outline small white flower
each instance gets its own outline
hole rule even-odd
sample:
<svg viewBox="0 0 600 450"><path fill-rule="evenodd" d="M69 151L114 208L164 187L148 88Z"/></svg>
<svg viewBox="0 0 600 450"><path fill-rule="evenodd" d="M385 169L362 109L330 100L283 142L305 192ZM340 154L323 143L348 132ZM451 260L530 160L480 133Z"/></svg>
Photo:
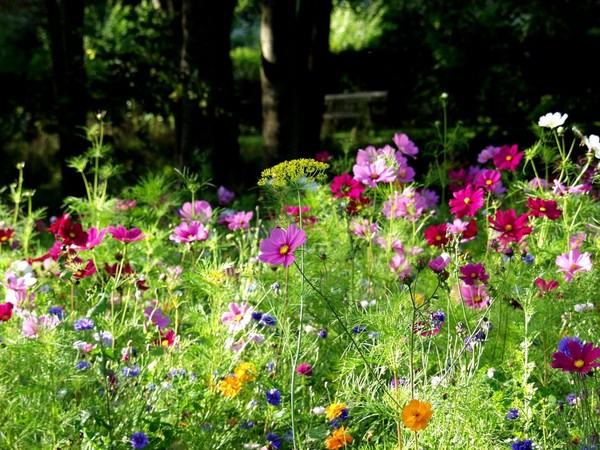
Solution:
<svg viewBox="0 0 600 450"><path fill-rule="evenodd" d="M563 114L556 112L558 113L549 113L539 118L538 124L540 127L553 129L562 126L565 122L569 114Z"/></svg>
<svg viewBox="0 0 600 450"><path fill-rule="evenodd" d="M587 135L584 139L585 145L588 147L589 151L593 151L595 153L595 157L599 159L600 159L600 137L596 135L590 135L588 138Z"/></svg>
<svg viewBox="0 0 600 450"><path fill-rule="evenodd" d="M493 378L495 373L495 368L491 367L487 370L487 374L488 378Z"/></svg>
<svg viewBox="0 0 600 450"><path fill-rule="evenodd" d="M321 406L317 406L319 407L315 407L311 410L312 414L317 415L323 415L325 412L325 408Z"/></svg>

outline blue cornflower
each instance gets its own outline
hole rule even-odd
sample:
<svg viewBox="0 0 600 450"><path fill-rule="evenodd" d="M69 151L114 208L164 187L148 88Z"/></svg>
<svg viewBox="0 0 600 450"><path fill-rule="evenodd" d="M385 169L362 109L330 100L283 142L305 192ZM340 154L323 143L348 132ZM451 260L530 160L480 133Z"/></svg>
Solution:
<svg viewBox="0 0 600 450"><path fill-rule="evenodd" d="M375 331L370 331L368 335L370 339L377 339L380 335L381 334Z"/></svg>
<svg viewBox="0 0 600 450"><path fill-rule="evenodd" d="M263 315L260 321L261 326L262 325L269 326L275 326L277 323L277 319L273 316L267 313Z"/></svg>
<svg viewBox="0 0 600 450"><path fill-rule="evenodd" d="M64 316L64 308L61 306L52 306L51 308L50 306L48 313L51 315L57 316L58 318L62 320Z"/></svg>
<svg viewBox="0 0 600 450"><path fill-rule="evenodd" d="M535 260L535 256L529 253L526 254L522 256L522 261L529 264L530 263L531 263Z"/></svg>
<svg viewBox="0 0 600 450"><path fill-rule="evenodd" d="M434 328L441 327L445 321L445 315L443 311L439 310L431 314L430 318L432 325Z"/></svg>
<svg viewBox="0 0 600 450"><path fill-rule="evenodd" d="M113 336L111 332L109 331L102 331L99 333L95 333L93 338L97 341L101 341L105 347L112 347L113 341Z"/></svg>
<svg viewBox="0 0 600 450"><path fill-rule="evenodd" d="M92 366L86 361L79 361L75 366L76 369L82 371L80 370L85 370L90 368Z"/></svg>
<svg viewBox="0 0 600 450"><path fill-rule="evenodd" d="M251 315L252 319L258 321L262 320L263 314L262 312L254 311Z"/></svg>
<svg viewBox="0 0 600 450"><path fill-rule="evenodd" d="M131 367L127 366L122 369L122 375L126 377L137 377L140 373L141 369L137 366L133 366Z"/></svg>
<svg viewBox="0 0 600 450"><path fill-rule="evenodd" d="M566 396L566 403L571 406L575 406L577 403L577 398L575 394L571 393Z"/></svg>
<svg viewBox="0 0 600 450"><path fill-rule="evenodd" d="M365 332L367 328L366 326L358 325L354 327L353 326L352 333L357 334L359 334Z"/></svg>
<svg viewBox="0 0 600 450"><path fill-rule="evenodd" d="M511 450L533 450L533 443L531 440L527 439L526 440L514 442L511 447Z"/></svg>
<svg viewBox="0 0 600 450"><path fill-rule="evenodd" d="M91 330L94 326L94 321L91 319L87 318L83 318L78 320L74 323L74 329L77 331Z"/></svg>
<svg viewBox="0 0 600 450"><path fill-rule="evenodd" d="M275 388L273 388L266 392L266 399L268 403L274 406L279 406L281 403L281 394L279 390Z"/></svg>
<svg viewBox="0 0 600 450"><path fill-rule="evenodd" d="M323 328L318 331L317 336L322 339L323 339L327 338L328 332L327 334L327 330Z"/></svg>
<svg viewBox="0 0 600 450"><path fill-rule="evenodd" d="M149 440L145 433L141 432L137 432L132 435L130 439L131 445L133 449L140 449L145 447L149 444Z"/></svg>
<svg viewBox="0 0 600 450"><path fill-rule="evenodd" d="M282 445L282 437L272 432L267 434L266 439L274 449L280 449Z"/></svg>
<svg viewBox="0 0 600 450"><path fill-rule="evenodd" d="M240 428L245 429L249 429L253 428L255 424L254 423L253 421L244 421L240 424Z"/></svg>
<svg viewBox="0 0 600 450"><path fill-rule="evenodd" d="M511 408L507 414L506 418L509 420L515 420L519 418L519 413L518 409L514 408Z"/></svg>
<svg viewBox="0 0 600 450"><path fill-rule="evenodd" d="M569 342L573 341L578 342L583 348L583 343L578 337L574 336L575 337L564 337L558 344L558 350L563 353L569 357L571 356L567 345Z"/></svg>

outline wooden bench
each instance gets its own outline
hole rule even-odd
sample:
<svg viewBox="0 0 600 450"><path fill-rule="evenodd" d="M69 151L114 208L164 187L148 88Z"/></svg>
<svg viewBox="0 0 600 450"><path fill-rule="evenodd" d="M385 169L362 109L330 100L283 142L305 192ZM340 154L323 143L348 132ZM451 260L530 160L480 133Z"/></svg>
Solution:
<svg viewBox="0 0 600 450"><path fill-rule="evenodd" d="M361 92L335 94L329 94L324 97L325 111L323 116L322 133L326 135L334 131L342 125L345 124L352 126L357 126L371 123L376 120L385 117L387 110L388 91L367 91Z"/></svg>

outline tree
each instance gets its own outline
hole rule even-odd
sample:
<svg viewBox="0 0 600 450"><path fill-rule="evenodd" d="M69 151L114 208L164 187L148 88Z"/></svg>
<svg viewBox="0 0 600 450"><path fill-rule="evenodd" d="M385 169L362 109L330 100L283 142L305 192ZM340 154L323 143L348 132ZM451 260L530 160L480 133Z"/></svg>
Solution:
<svg viewBox="0 0 600 450"><path fill-rule="evenodd" d="M264 164L269 165L287 158L293 158L312 155L320 149L320 130L323 112L324 78L329 58L329 35L332 0L261 0L261 43L262 63L261 76L263 123L262 128L264 155Z"/></svg>
<svg viewBox="0 0 600 450"><path fill-rule="evenodd" d="M48 16L48 29L51 47L55 100L55 113L60 147L58 153L62 178L61 185L61 198L67 195L82 197L85 193L84 187L80 174L68 166L68 159L82 154L86 151L88 144L84 137L85 133L83 129L86 125L87 107L86 75L84 65L83 29L85 4L84 0L45 0Z"/></svg>
<svg viewBox="0 0 600 450"><path fill-rule="evenodd" d="M231 186L238 182L243 169L237 140L239 133L237 123L232 66L230 55L230 35L236 0L226 0L211 2L199 2L192 0L182 0L182 41L181 64L182 88L179 138L180 146L177 157L177 165L196 167L200 165L205 169L203 175L211 174L213 182Z"/></svg>

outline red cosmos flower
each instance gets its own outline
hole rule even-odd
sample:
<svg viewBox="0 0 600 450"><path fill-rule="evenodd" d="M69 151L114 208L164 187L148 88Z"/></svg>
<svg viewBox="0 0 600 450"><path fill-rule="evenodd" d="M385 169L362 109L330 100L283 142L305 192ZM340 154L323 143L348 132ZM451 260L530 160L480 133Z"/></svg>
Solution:
<svg viewBox="0 0 600 450"><path fill-rule="evenodd" d="M478 229L477 223L476 223L475 219L471 219L462 234L462 239L466 241L467 240L469 240L473 238L477 235Z"/></svg>
<svg viewBox="0 0 600 450"><path fill-rule="evenodd" d="M459 269L462 274L463 275L459 277L465 284L470 286L475 284L477 282L484 282L489 279L489 275L486 274L484 266L480 263L475 264L469 263Z"/></svg>
<svg viewBox="0 0 600 450"><path fill-rule="evenodd" d="M454 199L449 200L450 212L458 218L461 218L465 216L471 217L475 215L478 209L482 207L484 203L484 193L483 189L474 187L473 185L469 184L466 188L453 193Z"/></svg>
<svg viewBox="0 0 600 450"><path fill-rule="evenodd" d="M88 240L88 233L84 231L80 223L73 223L70 218L70 214L66 213L61 218L57 218L51 226L46 230L53 233L58 238L61 240L63 245L74 245L78 247L82 247L86 245Z"/></svg>
<svg viewBox="0 0 600 450"><path fill-rule="evenodd" d="M558 286L559 286L557 281L553 279L554 280L547 281L542 278L539 277L534 280L534 284L539 288L541 292L537 295L542 296L545 294L545 293L558 288Z"/></svg>
<svg viewBox="0 0 600 450"><path fill-rule="evenodd" d="M516 145L509 146L504 144L500 149L493 157L494 166L499 170L508 170L515 171L525 153L523 152L518 152L518 146Z"/></svg>
<svg viewBox="0 0 600 450"><path fill-rule="evenodd" d="M160 332L160 338L154 340L154 344L164 347L170 347L174 345L176 336L175 331L171 329L165 332L162 330L158 331Z"/></svg>
<svg viewBox="0 0 600 450"><path fill-rule="evenodd" d="M569 340L566 344L566 349L563 351L559 351L552 354L553 360L551 364L552 368L560 368L564 372L588 373L592 368L600 367L600 362L595 362L600 356L600 347L594 347L593 343L582 344L576 340Z"/></svg>
<svg viewBox="0 0 600 450"><path fill-rule="evenodd" d="M495 218L490 217L489 220L491 228L501 233L498 239L501 243L505 245L511 242L519 243L525 235L531 234L532 227L527 226L528 222L528 216L524 213L517 218L514 209L510 209L504 212L500 210L496 210Z"/></svg>
<svg viewBox="0 0 600 450"><path fill-rule="evenodd" d="M5 322L9 320L12 316L12 312L14 307L13 303L9 302L2 304L0 304L0 322Z"/></svg>
<svg viewBox="0 0 600 450"><path fill-rule="evenodd" d="M104 269L110 276L115 277L118 273L120 263L114 263L112 266L107 263L105 263ZM135 272L134 271L129 263L127 263L121 270L121 275L127 275L132 274Z"/></svg>
<svg viewBox="0 0 600 450"><path fill-rule="evenodd" d="M14 234L14 230L10 229L0 229L0 244L7 242L13 235Z"/></svg>
<svg viewBox="0 0 600 450"><path fill-rule="evenodd" d="M437 225L432 225L424 231L424 235L429 245L433 245L439 247L446 245L449 241L449 239L446 235L448 225L445 223Z"/></svg>
<svg viewBox="0 0 600 450"><path fill-rule="evenodd" d="M539 198L527 198L527 206L529 209L529 215L535 217L541 217L545 216L551 220L555 220L559 218L562 214L562 210L558 209L556 201L552 200L546 200Z"/></svg>
<svg viewBox="0 0 600 450"><path fill-rule="evenodd" d="M356 199L351 199L346 209L346 211L349 215L354 216L358 214L362 210L371 203L371 200L367 197L360 196Z"/></svg>
<svg viewBox="0 0 600 450"><path fill-rule="evenodd" d="M74 258L71 263L71 268L74 272L73 273L73 277L77 279L85 278L92 275L96 272L96 268L92 259L88 260L85 264L81 258Z"/></svg>
<svg viewBox="0 0 600 450"><path fill-rule="evenodd" d="M365 188L363 184L354 179L350 174L346 173L341 175L334 177L332 184L330 186L331 191L334 195L334 199L343 198L358 199L361 195Z"/></svg>

